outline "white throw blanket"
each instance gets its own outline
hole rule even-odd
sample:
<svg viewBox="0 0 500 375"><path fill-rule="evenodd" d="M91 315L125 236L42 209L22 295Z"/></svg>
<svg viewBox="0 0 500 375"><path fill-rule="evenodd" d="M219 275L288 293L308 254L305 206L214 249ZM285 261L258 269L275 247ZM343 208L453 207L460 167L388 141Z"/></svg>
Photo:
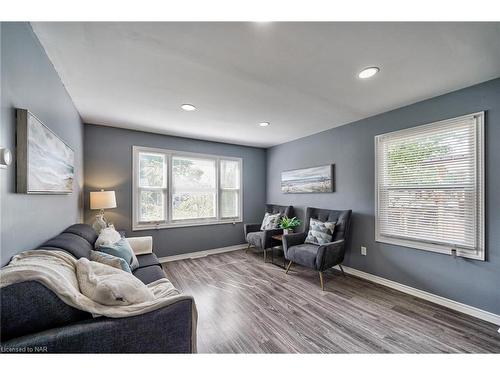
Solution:
<svg viewBox="0 0 500 375"><path fill-rule="evenodd" d="M56 293L63 302L78 309L91 313L94 317L103 316L114 318L119 318L143 314L172 304L180 300L193 300L192 333L193 352L196 352L196 335L197 313L194 301L191 296L183 295L165 278L158 280L147 285L145 290L133 290L138 288L137 280L143 285L135 276L114 268L84 259L77 260L70 255L62 251L34 250L23 252L13 257L10 263L0 270L0 281L1 287L25 281L37 281ZM119 290L110 288L111 282L121 282L127 285Z"/></svg>

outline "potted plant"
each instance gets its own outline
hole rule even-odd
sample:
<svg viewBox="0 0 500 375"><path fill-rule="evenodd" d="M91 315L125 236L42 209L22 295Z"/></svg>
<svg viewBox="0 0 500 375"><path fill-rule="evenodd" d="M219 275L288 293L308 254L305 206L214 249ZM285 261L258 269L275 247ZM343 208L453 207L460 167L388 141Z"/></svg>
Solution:
<svg viewBox="0 0 500 375"><path fill-rule="evenodd" d="M283 230L283 234L286 234L293 233L294 228L298 227L301 223L301 221L295 217L291 218L286 217L285 215L281 220L280 222L280 226Z"/></svg>

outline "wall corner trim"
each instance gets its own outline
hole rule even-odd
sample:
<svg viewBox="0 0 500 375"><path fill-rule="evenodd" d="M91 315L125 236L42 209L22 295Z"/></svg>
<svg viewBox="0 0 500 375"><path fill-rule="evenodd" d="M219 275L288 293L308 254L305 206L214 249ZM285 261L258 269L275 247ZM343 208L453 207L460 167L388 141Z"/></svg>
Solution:
<svg viewBox="0 0 500 375"><path fill-rule="evenodd" d="M390 280L369 273L345 266L343 266L344 270L346 273L396 290L434 303L451 309L477 318L494 324L500 326L500 315L499 315L468 305L437 295L418 289Z"/></svg>
<svg viewBox="0 0 500 375"><path fill-rule="evenodd" d="M231 246L206 250L199 251L188 253L158 258L160 263L165 263L179 260L201 258L210 255L241 250L247 248L248 244L244 242L244 244L233 245Z"/></svg>

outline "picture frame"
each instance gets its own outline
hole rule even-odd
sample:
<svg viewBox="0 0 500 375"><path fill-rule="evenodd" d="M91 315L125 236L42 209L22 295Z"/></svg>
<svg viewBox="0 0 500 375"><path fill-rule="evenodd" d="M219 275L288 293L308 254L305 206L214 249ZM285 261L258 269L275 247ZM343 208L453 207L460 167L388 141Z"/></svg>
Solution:
<svg viewBox="0 0 500 375"><path fill-rule="evenodd" d="M304 193L330 193L334 192L334 163L330 164L313 167L304 168L285 171L281 172L281 189L283 194Z"/></svg>
<svg viewBox="0 0 500 375"><path fill-rule="evenodd" d="M74 150L34 115L26 109L16 109L17 133L16 139L17 151L17 168L16 172L17 180L17 192L27 194L69 194L73 192L74 174Z"/></svg>

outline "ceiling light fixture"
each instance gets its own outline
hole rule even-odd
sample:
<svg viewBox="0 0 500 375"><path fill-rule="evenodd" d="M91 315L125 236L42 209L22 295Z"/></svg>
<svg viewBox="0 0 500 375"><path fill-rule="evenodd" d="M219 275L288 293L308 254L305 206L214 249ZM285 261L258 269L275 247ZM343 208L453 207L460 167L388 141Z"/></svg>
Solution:
<svg viewBox="0 0 500 375"><path fill-rule="evenodd" d="M261 122L260 121L259 126L264 127L266 127L270 125L270 123L268 122Z"/></svg>
<svg viewBox="0 0 500 375"><path fill-rule="evenodd" d="M380 68L378 67L368 67L362 70L361 70L358 76L361 79L366 79L372 77L380 71Z"/></svg>
<svg viewBox="0 0 500 375"><path fill-rule="evenodd" d="M196 107L194 105L190 104L182 104L181 107L182 110L187 111L195 111L196 109Z"/></svg>

